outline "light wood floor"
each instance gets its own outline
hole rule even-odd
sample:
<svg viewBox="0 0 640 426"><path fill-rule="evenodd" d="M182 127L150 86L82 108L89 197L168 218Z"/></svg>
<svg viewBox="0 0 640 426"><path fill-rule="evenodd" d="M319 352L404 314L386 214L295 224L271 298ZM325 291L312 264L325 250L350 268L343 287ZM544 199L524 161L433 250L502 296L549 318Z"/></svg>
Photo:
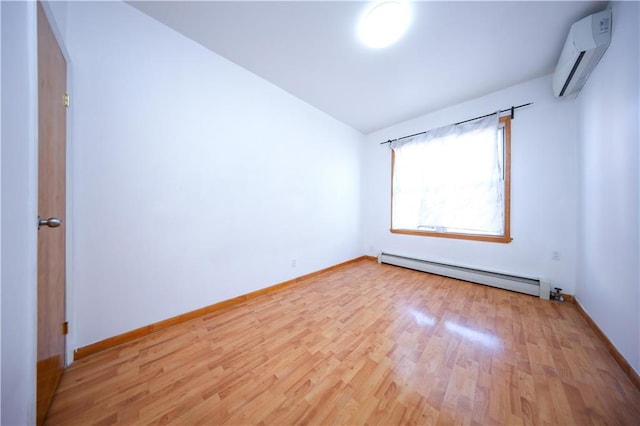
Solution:
<svg viewBox="0 0 640 426"><path fill-rule="evenodd" d="M372 262L365 260L305 282L77 361L65 372L47 419L47 424L258 424L273 425L296 424L579 424L640 424L640 395L573 306Z"/></svg>

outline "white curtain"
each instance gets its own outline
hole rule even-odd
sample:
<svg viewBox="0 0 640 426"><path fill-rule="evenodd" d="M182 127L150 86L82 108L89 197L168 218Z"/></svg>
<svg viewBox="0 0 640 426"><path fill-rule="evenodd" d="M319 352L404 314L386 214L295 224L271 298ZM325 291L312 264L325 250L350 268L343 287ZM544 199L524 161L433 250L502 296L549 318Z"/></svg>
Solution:
<svg viewBox="0 0 640 426"><path fill-rule="evenodd" d="M487 235L504 235L504 198L503 143L499 133L499 117L497 113L483 119L459 125L450 125L429 131L425 134L392 143L391 147L394 151L392 224L392 229L426 230L440 232L451 232Z"/></svg>

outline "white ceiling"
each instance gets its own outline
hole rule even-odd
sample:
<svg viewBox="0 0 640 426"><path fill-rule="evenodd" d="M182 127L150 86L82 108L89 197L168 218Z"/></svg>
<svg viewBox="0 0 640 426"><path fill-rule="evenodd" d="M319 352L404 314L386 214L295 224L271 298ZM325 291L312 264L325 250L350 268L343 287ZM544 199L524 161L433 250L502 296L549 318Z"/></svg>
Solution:
<svg viewBox="0 0 640 426"><path fill-rule="evenodd" d="M570 25L578 19L605 8L607 3L595 1L472 2L442 1L413 2L413 22L405 37L389 48L374 50L364 47L356 37L356 23L368 3L353 1L228 1L135 1L131 5L206 47L365 134L414 117L553 72Z"/></svg>

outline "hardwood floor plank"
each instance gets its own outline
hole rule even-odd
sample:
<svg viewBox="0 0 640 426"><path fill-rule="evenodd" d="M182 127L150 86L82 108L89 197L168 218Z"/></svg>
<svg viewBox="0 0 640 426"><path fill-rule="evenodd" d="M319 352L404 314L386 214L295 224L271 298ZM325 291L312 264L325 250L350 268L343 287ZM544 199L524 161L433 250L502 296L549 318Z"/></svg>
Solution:
<svg viewBox="0 0 640 426"><path fill-rule="evenodd" d="M104 425L161 424L462 424L471 425L610 424L637 425L640 418L640 394L573 304L544 301L533 297L363 260L310 278L299 283L171 327L75 362L64 374L45 424L99 424Z"/></svg>

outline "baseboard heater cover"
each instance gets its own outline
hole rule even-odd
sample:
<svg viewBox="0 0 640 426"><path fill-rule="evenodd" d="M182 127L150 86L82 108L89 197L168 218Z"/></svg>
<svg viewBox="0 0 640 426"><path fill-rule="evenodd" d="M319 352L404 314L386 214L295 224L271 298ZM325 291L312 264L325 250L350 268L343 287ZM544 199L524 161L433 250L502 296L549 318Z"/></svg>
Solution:
<svg viewBox="0 0 640 426"><path fill-rule="evenodd" d="M378 263L383 263L462 280L527 294L540 297L542 299L549 300L550 296L550 281L542 279L517 276L496 272L481 270L468 267L448 264L396 255L382 252L378 256Z"/></svg>

